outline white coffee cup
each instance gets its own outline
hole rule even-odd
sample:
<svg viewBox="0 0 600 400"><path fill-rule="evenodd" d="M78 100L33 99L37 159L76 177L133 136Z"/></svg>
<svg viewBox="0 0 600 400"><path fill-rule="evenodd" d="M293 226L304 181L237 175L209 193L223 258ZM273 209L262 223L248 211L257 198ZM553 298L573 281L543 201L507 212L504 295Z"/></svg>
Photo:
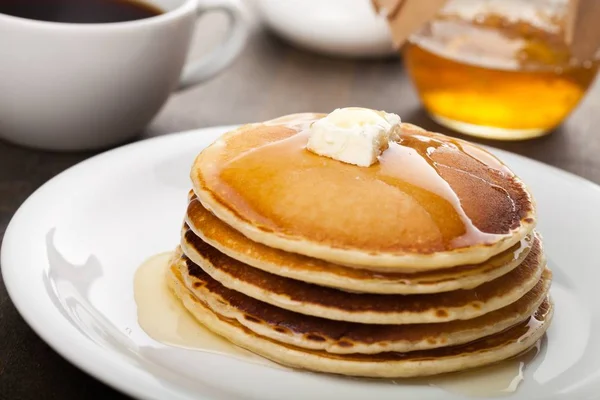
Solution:
<svg viewBox="0 0 600 400"><path fill-rule="evenodd" d="M0 14L0 137L18 144L52 150L80 150L101 148L117 144L131 138L142 130L158 112L173 90L206 81L227 66L241 51L247 35L247 25L245 11L239 0L144 0L166 12L153 17L127 22L87 24L47 22L27 19ZM206 11L223 11L230 19L229 37L222 44L203 59L191 61L184 65L197 17Z"/></svg>

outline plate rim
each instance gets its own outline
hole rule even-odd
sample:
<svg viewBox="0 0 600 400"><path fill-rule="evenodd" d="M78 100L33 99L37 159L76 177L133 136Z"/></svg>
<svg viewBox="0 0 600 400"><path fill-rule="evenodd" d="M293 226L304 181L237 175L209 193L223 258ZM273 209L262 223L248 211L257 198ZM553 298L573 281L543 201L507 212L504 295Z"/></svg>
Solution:
<svg viewBox="0 0 600 400"><path fill-rule="evenodd" d="M144 385L127 384L130 382L113 372L118 370L129 374L148 373L140 367L129 365L115 354L106 352L94 342L79 336L77 340L83 339L98 350L88 353L89 357L82 357L82 351L88 351L71 345L68 341L56 339L56 333L61 331L57 327L47 326L37 321L35 308L27 306L24 295L20 294L13 276L18 269L6 253L11 254L9 248L17 224L28 211L29 204L43 192L83 167L99 162L108 157L114 157L124 152L139 148L133 151L144 151L145 147L159 146L161 142L184 140L189 136L198 135L216 135L218 131L223 133L241 126L241 124L213 126L195 129L144 139L104 151L71 166L53 177L36 189L18 208L11 218L5 231L0 249L0 261L2 277L9 297L19 314L37 335L50 347L62 357L77 368L108 386L135 398L144 398L159 399L166 394L172 398L187 398L180 392L175 392L155 381L145 381ZM570 172L537 160L515 153L485 145L479 145L502 158L506 154L521 161L535 164L539 167L547 169L562 179L570 180L585 186L587 190L597 190L600 194L600 184ZM204 394L195 394L194 397L201 400L210 400Z"/></svg>

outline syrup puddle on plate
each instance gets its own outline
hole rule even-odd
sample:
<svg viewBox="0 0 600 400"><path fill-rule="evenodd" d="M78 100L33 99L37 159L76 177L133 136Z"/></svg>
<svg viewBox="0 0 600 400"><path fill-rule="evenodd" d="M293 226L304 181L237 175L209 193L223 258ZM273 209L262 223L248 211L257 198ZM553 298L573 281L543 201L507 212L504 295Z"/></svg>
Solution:
<svg viewBox="0 0 600 400"><path fill-rule="evenodd" d="M239 347L211 332L196 321L181 304L168 288L166 278L169 262L173 253L168 252L153 256L144 262L135 273L134 282L134 296L137 307L138 324L153 339L163 344L232 357L242 361L273 367L285 368ZM431 377L402 380L387 380L381 382L390 382L396 385L402 385L404 381L409 384L421 384L436 387L451 393L472 397L495 397L509 395L515 391L524 378L524 369L539 351L539 344L517 357L493 365L472 370Z"/></svg>
<svg viewBox="0 0 600 400"><path fill-rule="evenodd" d="M194 319L170 291L167 285L166 278L169 262L173 253L169 252L153 256L144 262L137 270L134 279L134 296L137 307L138 324L152 338L158 342L172 346L225 355L253 363L272 366L276 364L237 346L206 329Z"/></svg>
<svg viewBox="0 0 600 400"><path fill-rule="evenodd" d="M535 346L516 357L488 366L465 371L436 376L427 378L424 383L444 390L451 393L472 397L495 397L506 396L515 392L520 384L524 379L524 371L527 364L535 358L539 351L539 341Z"/></svg>

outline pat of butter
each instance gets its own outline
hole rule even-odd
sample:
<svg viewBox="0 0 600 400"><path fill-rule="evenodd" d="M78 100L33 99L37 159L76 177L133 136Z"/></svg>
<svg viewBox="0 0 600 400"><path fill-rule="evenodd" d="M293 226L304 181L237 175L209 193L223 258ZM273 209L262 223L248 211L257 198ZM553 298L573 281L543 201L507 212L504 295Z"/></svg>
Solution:
<svg viewBox="0 0 600 400"><path fill-rule="evenodd" d="M316 154L358 166L367 167L377 162L379 155L388 148L390 140L396 140L399 130L400 119L399 115L363 108L351 107L337 109L323 118L313 123L310 128L310 135L307 145L307 149Z"/></svg>

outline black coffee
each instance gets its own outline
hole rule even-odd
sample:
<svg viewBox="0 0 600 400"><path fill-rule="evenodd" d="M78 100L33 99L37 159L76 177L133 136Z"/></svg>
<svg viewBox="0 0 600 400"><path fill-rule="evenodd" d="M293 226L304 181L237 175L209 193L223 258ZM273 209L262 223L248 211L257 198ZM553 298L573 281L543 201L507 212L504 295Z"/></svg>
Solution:
<svg viewBox="0 0 600 400"><path fill-rule="evenodd" d="M162 10L152 5L143 2L124 0L0 0L0 13L23 18L45 21L68 23L108 23L138 20L162 14Z"/></svg>

